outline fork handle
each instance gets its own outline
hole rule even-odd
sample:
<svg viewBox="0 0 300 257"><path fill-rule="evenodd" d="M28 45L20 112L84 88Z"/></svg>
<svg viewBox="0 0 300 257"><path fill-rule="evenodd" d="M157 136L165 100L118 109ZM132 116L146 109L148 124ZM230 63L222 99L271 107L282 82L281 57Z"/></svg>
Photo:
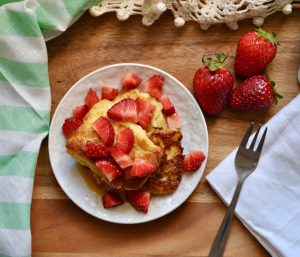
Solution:
<svg viewBox="0 0 300 257"><path fill-rule="evenodd" d="M209 254L208 257L222 257L225 247L226 242L228 237L228 233L230 229L230 225L231 225L234 214L234 212L240 193L244 180L245 179L239 179L233 197L226 214L223 219L222 223L219 229L214 241Z"/></svg>

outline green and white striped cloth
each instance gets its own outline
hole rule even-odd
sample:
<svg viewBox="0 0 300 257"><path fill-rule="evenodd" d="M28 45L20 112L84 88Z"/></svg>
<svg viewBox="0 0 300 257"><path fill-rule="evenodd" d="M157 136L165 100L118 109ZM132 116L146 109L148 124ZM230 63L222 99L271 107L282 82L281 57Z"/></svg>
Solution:
<svg viewBox="0 0 300 257"><path fill-rule="evenodd" d="M25 0L21 1L11 0L0 0L0 257L7 257L11 256L20 257L31 256L30 210L32 195L33 182L38 154L41 142L48 132L50 116L51 100L48 73L47 53L45 41L57 36L73 23L84 11L98 0Z"/></svg>

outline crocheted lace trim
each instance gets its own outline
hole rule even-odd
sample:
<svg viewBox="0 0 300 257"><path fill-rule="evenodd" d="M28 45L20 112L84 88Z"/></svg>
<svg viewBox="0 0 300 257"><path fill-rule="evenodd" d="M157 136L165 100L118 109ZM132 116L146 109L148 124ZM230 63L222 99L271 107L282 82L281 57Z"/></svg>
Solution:
<svg viewBox="0 0 300 257"><path fill-rule="evenodd" d="M143 16L142 23L147 26L151 25L155 21L159 19L160 15L168 9L173 12L175 26L180 27L184 25L186 21L195 21L199 23L202 29L207 30L212 24L221 23L226 23L229 28L234 29L238 29L238 21L243 19L252 18L254 25L259 26L263 24L265 18L274 12L281 11L285 14L290 14L292 10L291 0L102 0L99 4L90 8L90 14L94 16L99 16L108 12L116 12L117 18L120 20L126 20L132 15L138 14Z"/></svg>

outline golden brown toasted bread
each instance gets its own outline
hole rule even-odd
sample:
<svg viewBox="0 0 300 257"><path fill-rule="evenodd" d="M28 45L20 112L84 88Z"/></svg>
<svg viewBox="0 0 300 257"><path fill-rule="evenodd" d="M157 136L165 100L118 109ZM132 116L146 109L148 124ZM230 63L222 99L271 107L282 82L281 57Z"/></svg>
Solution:
<svg viewBox="0 0 300 257"><path fill-rule="evenodd" d="M72 137L68 139L66 144L67 152L79 163L87 167L100 176L104 182L108 184L113 188L120 190L137 190L145 183L148 177L142 178L134 178L128 175L128 170L125 170L125 175L110 182L109 182L99 169L96 167L95 162L84 154L84 149L87 141L89 140L101 143L101 141L93 128L93 124L100 116L107 117L107 112L114 104L114 103L130 96L133 98L139 96L137 90L130 90L119 94L118 99L114 99L114 102L109 101L104 99L95 104L92 108L86 115L83 120L83 122ZM139 125L129 122L118 122L111 120L110 121L116 133L116 134L125 128L129 128L133 131L134 137L134 143L133 147L129 153L130 158L133 160L137 158L141 158L146 160L150 160L158 165L159 165L161 157L161 151L160 147L154 144L149 138L146 131ZM157 118L159 121L163 115L159 109L157 114L152 117ZM151 97L147 94L143 94L142 97ZM161 127L166 126L162 122ZM159 108L160 103L157 102Z"/></svg>
<svg viewBox="0 0 300 257"><path fill-rule="evenodd" d="M145 184L144 188L155 194L166 194L174 192L177 188L181 180L182 175L183 159L184 158L182 154L183 150L180 142L182 138L182 133L178 130L168 129L170 130L155 130L148 133L149 137L154 143L162 148L163 153L163 157L159 167L157 171L150 176L149 180Z"/></svg>

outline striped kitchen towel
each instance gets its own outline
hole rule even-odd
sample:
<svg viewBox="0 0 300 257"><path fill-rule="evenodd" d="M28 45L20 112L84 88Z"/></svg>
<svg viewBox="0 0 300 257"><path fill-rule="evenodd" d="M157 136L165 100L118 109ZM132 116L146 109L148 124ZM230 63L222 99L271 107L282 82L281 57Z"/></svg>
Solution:
<svg viewBox="0 0 300 257"><path fill-rule="evenodd" d="M48 73L47 54L45 41L55 37L65 30L88 8L99 1L91 0L0 0L0 257L7 257L11 256L20 257L31 256L30 210L32 195L33 181L38 154L41 142L48 133L50 116L51 100Z"/></svg>

